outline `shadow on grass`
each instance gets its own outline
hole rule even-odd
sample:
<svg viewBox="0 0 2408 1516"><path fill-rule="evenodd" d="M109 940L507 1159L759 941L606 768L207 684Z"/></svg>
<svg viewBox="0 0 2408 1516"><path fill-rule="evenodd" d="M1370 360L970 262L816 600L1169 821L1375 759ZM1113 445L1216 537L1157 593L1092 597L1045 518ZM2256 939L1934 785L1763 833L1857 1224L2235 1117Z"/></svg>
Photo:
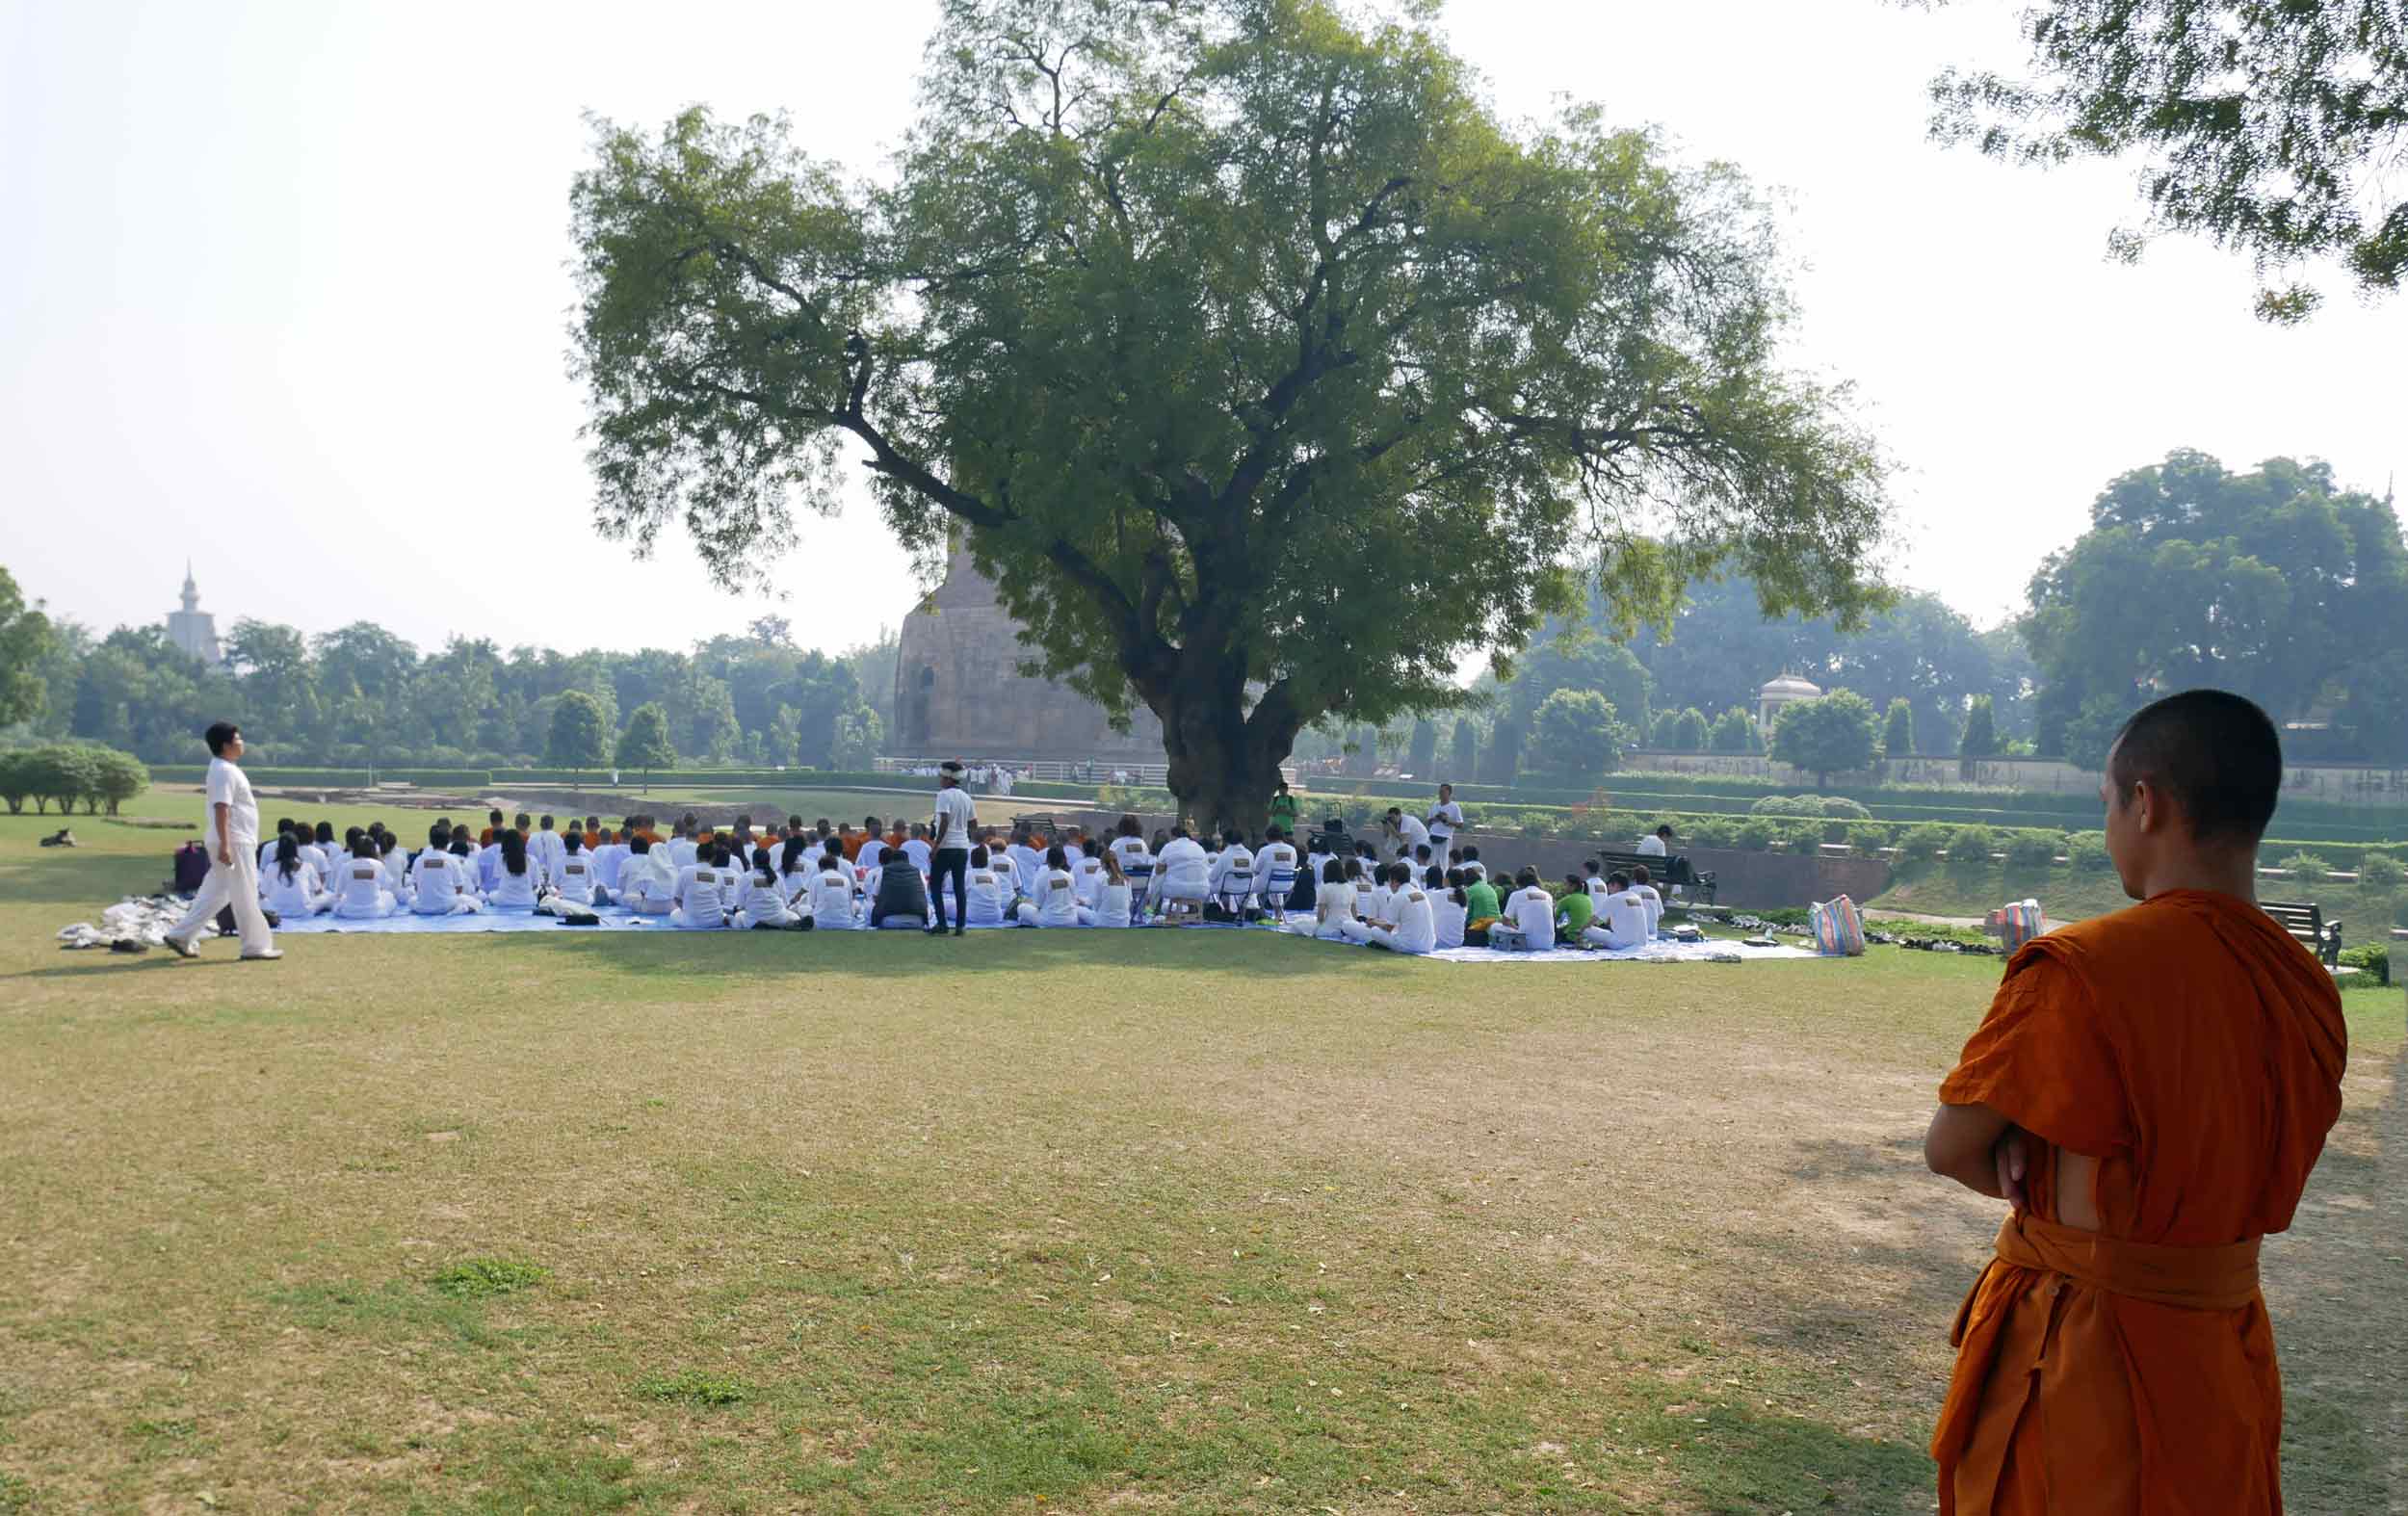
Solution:
<svg viewBox="0 0 2408 1516"><path fill-rule="evenodd" d="M12 904L55 904L66 907L71 914L61 918L60 926L87 911L95 919L98 911L129 895L145 895L159 891L171 876L171 845L152 856L105 851L47 849L38 854L12 852L0 866L0 900Z"/></svg>

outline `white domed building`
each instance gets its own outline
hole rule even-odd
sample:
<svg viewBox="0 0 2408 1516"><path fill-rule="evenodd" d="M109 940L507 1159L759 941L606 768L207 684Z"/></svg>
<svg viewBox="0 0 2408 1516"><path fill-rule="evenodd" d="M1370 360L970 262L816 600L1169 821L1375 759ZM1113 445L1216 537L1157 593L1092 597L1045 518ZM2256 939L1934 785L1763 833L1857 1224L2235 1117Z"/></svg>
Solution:
<svg viewBox="0 0 2408 1516"><path fill-rule="evenodd" d="M1780 711L1791 704L1821 697L1824 693L1819 687L1802 677L1786 671L1759 688L1757 719L1759 728L1768 745L1774 722Z"/></svg>

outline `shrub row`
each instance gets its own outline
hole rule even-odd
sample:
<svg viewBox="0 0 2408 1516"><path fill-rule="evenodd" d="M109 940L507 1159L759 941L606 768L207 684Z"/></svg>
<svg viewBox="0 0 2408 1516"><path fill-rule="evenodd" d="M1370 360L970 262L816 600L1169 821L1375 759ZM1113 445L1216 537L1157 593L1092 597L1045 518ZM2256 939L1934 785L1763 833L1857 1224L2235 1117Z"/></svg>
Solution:
<svg viewBox="0 0 2408 1516"><path fill-rule="evenodd" d="M150 784L150 771L134 756L100 745L67 742L0 753L0 797L11 814L21 814L26 799L34 800L37 815L55 809L65 815L80 802L91 815L106 804L108 814L117 815L121 802L141 794Z"/></svg>

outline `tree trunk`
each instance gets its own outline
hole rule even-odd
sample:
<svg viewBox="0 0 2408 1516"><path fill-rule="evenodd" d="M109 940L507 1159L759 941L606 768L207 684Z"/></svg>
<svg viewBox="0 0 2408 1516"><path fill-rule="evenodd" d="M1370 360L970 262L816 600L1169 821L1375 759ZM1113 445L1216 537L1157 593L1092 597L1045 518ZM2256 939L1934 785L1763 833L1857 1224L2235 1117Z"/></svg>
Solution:
<svg viewBox="0 0 2408 1516"><path fill-rule="evenodd" d="M1249 720L1242 670L1216 667L1179 681L1154 708L1163 720L1167 768L1166 785L1178 802L1181 819L1214 834L1232 826L1257 839L1268 823L1269 797L1299 728L1283 703L1278 711L1258 711Z"/></svg>

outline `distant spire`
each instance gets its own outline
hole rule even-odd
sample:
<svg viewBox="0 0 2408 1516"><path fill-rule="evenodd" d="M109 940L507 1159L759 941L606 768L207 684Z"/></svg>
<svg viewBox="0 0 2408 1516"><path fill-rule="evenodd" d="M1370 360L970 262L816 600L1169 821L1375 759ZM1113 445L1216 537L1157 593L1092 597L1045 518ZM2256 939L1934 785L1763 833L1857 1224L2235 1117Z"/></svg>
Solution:
<svg viewBox="0 0 2408 1516"><path fill-rule="evenodd" d="M181 589L181 597L184 611L188 613L196 611L198 600L196 584L194 575L192 562L188 556L187 572Z"/></svg>

